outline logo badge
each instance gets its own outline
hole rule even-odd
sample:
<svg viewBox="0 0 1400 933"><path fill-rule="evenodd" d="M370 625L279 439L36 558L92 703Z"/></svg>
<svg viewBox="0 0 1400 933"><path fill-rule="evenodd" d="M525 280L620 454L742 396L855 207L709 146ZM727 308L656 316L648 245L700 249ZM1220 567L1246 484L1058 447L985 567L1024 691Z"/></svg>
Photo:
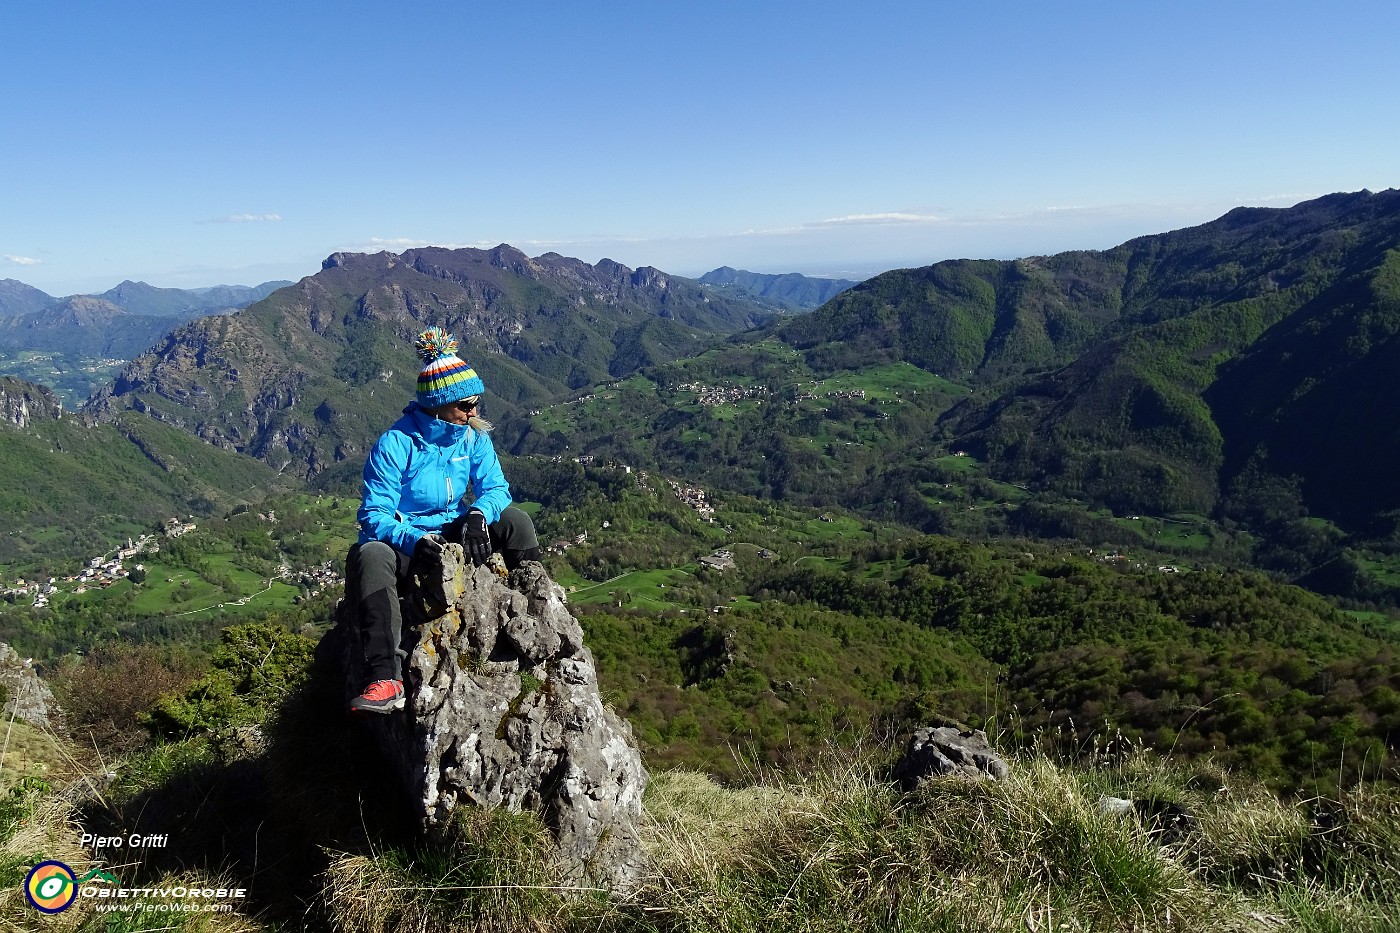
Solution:
<svg viewBox="0 0 1400 933"><path fill-rule="evenodd" d="M59 861L45 861L34 866L25 879L24 888L26 898L31 906L44 913L53 914L61 912L71 906L77 896L77 879L70 867Z"/></svg>

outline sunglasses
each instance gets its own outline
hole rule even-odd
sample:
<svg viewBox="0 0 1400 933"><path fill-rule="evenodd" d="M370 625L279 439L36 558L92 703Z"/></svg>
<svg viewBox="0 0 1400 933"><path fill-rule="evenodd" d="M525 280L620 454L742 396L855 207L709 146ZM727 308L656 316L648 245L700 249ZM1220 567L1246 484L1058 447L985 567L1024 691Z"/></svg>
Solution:
<svg viewBox="0 0 1400 933"><path fill-rule="evenodd" d="M478 409L480 404L480 396L475 396L463 399L455 403L455 407L464 412L468 412Z"/></svg>

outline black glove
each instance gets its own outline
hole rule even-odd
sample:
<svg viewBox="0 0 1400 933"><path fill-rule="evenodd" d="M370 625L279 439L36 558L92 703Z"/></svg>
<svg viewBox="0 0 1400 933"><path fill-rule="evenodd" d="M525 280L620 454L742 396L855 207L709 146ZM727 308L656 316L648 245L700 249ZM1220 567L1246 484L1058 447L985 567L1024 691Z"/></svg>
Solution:
<svg viewBox="0 0 1400 933"><path fill-rule="evenodd" d="M484 513L477 509L471 509L466 513L462 533L462 543L468 557L476 567L483 565L493 552L489 531Z"/></svg>
<svg viewBox="0 0 1400 933"><path fill-rule="evenodd" d="M419 540L415 546L412 558L414 562L422 563L427 562L435 562L440 560L445 542L439 534L425 534Z"/></svg>

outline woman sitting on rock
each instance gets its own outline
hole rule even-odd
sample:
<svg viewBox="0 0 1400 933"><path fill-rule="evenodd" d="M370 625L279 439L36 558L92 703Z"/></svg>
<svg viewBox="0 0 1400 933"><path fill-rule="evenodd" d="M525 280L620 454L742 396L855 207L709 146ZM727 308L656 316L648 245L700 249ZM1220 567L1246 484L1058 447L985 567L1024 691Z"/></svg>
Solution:
<svg viewBox="0 0 1400 933"><path fill-rule="evenodd" d="M472 368L456 356L457 340L439 327L419 334L415 347L427 366L418 375L416 399L406 407L401 418L375 442L364 468L362 504L358 512L359 540L347 556L347 598L358 614L370 683L350 704L351 711L385 713L404 707L399 586L408 579L414 563L436 563L446 542L460 543L473 563L480 566L498 549L508 570L541 554L531 517L512 507L509 487L488 434L492 426L479 415L484 383Z"/></svg>

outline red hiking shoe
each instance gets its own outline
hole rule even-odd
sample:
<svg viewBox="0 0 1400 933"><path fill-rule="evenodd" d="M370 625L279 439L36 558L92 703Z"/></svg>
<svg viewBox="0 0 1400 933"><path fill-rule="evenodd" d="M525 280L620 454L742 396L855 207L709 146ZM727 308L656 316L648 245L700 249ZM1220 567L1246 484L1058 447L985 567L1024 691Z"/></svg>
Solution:
<svg viewBox="0 0 1400 933"><path fill-rule="evenodd" d="M403 708L405 704L405 695L401 680L378 680L370 684L361 695L352 700L350 704L350 712L362 712L386 714Z"/></svg>

